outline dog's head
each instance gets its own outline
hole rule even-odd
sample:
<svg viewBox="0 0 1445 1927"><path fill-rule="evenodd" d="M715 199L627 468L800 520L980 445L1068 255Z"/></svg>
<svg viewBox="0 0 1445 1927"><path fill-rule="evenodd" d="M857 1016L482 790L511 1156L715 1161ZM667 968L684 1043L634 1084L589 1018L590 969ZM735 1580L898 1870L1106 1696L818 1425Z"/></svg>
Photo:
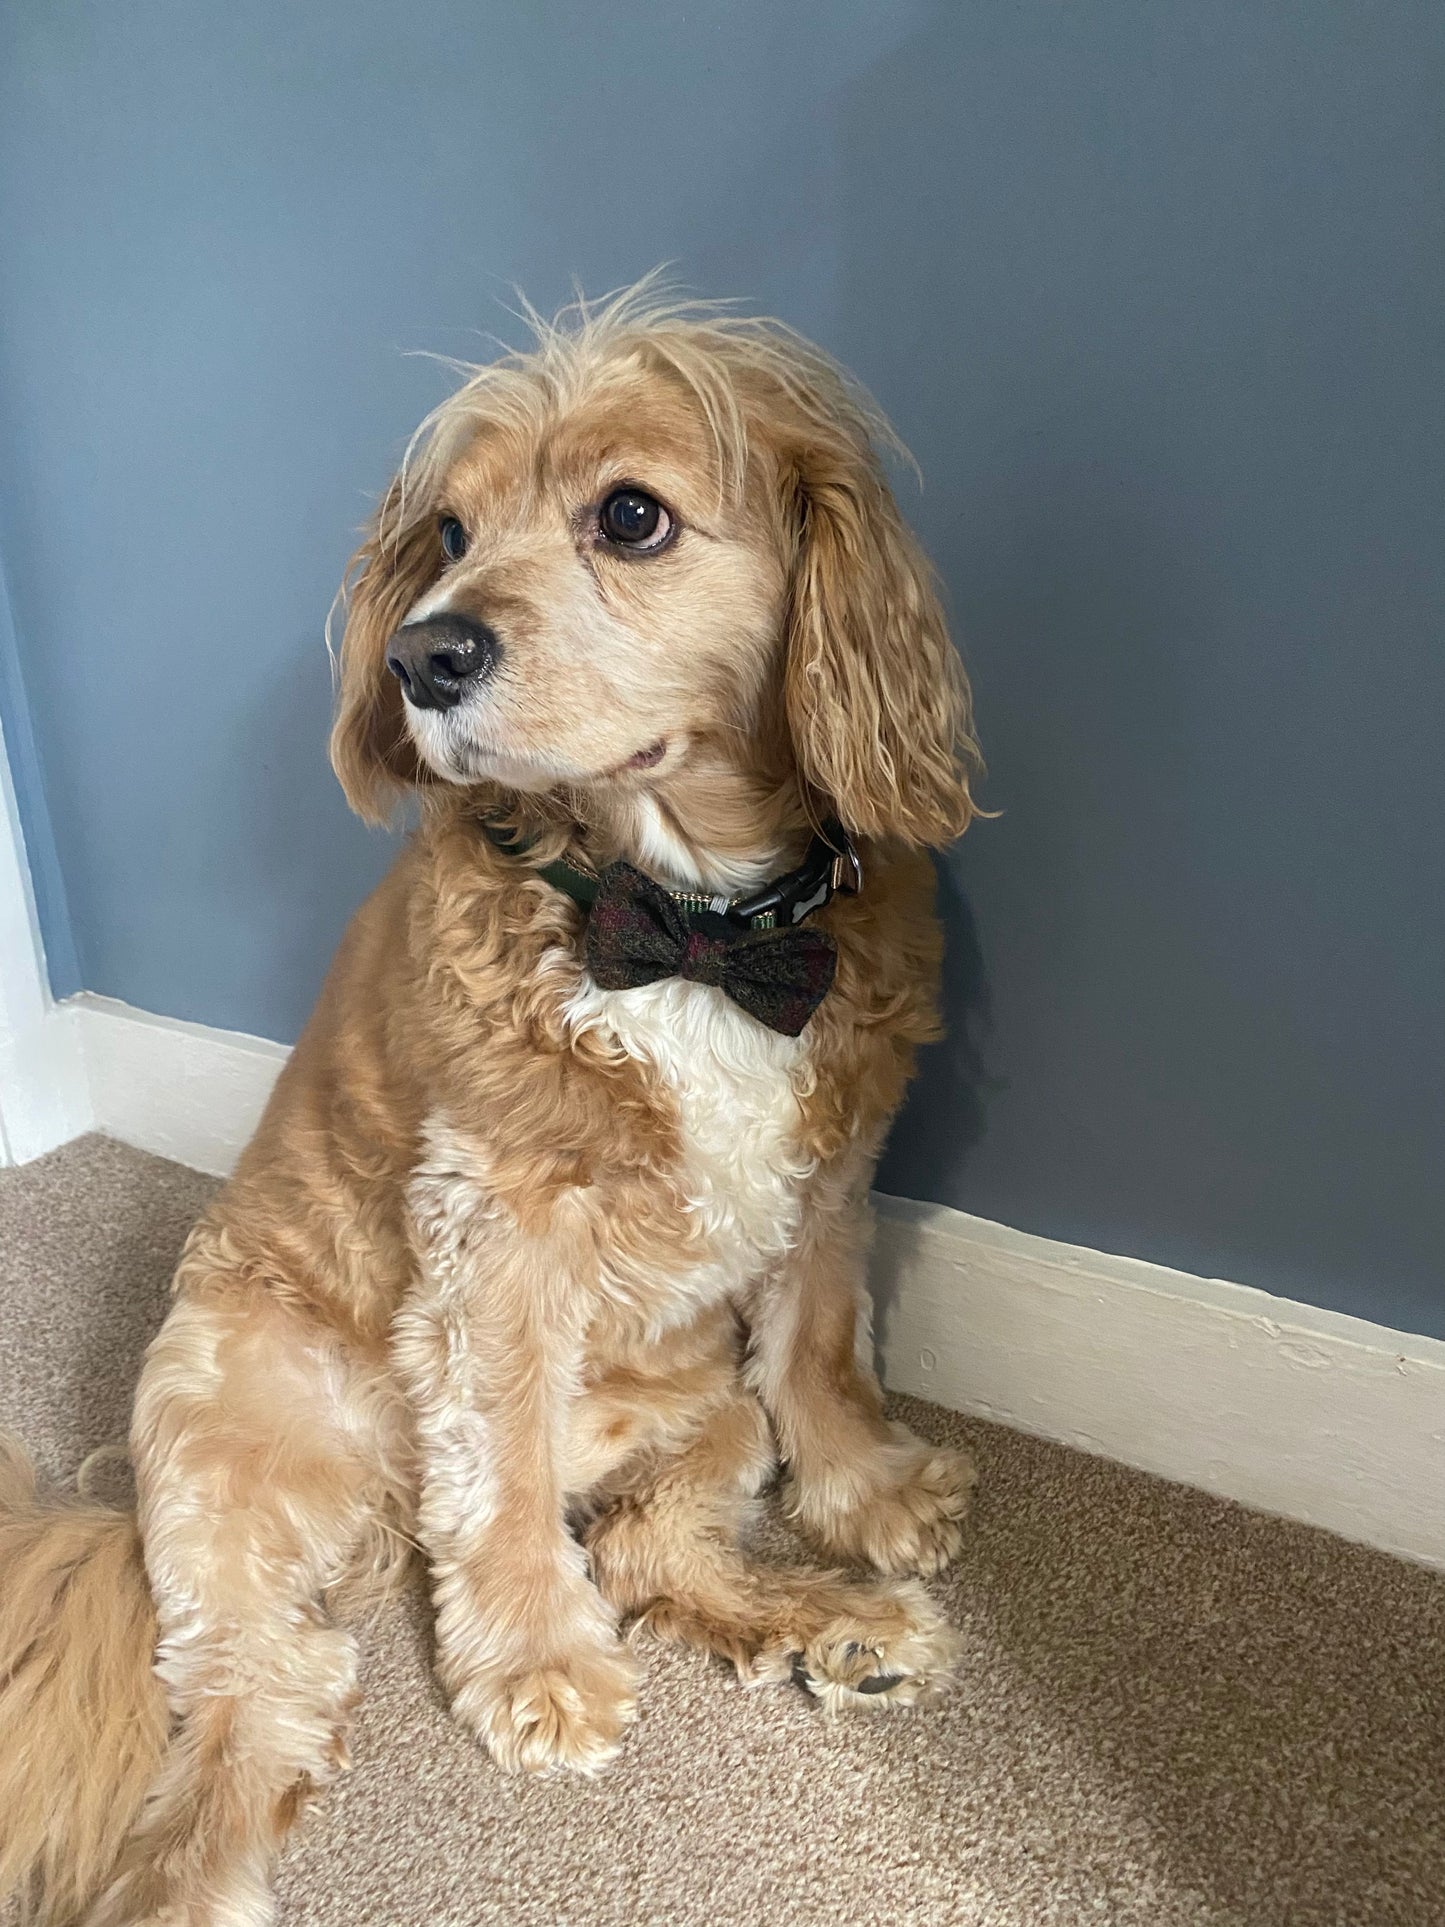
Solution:
<svg viewBox="0 0 1445 1927"><path fill-rule="evenodd" d="M949 641L928 566L895 506L878 455L888 431L869 399L825 355L777 325L623 299L539 329L536 349L478 370L422 427L353 565L332 758L352 806L371 821L385 818L399 789L414 784L597 800L665 786L687 771L725 766L753 777L761 794L793 788L810 814L833 812L854 832L937 846L960 833L972 813L968 779L975 765L965 678Z"/></svg>

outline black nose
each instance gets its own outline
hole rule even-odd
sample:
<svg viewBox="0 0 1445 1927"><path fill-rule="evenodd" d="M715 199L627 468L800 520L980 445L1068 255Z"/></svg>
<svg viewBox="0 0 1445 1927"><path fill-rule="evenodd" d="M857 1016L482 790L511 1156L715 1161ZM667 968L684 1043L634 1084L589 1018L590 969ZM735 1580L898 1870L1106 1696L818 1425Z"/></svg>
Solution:
<svg viewBox="0 0 1445 1927"><path fill-rule="evenodd" d="M387 666L400 681L406 701L421 709L449 709L460 701L467 684L483 681L494 669L502 651L500 644L490 628L461 614L447 613L403 626L393 637L386 656Z"/></svg>

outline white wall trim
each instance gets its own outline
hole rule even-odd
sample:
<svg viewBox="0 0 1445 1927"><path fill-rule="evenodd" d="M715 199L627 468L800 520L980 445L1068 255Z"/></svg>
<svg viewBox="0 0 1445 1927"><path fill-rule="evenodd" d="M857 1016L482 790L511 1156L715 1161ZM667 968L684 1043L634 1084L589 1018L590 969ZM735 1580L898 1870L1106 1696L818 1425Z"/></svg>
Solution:
<svg viewBox="0 0 1445 1927"><path fill-rule="evenodd" d="M280 1044L245 1034L144 1013L119 1001L86 993L72 1001L80 1026L94 1128L134 1146L216 1176L227 1176L252 1134L289 1050Z"/></svg>
<svg viewBox="0 0 1445 1927"><path fill-rule="evenodd" d="M1431 1565L1445 1568L1445 1345L1250 1289L1057 1243L940 1207L880 1196L874 1274L880 1365L888 1385ZM227 1174L252 1131L288 1052L266 1040L154 1016L87 994L49 1012L51 1025L70 1028L70 1049L84 1067L84 1111L52 1144L89 1127L218 1176Z"/></svg>
<svg viewBox="0 0 1445 1927"><path fill-rule="evenodd" d="M74 1016L52 1003L20 818L3 737L0 730L0 1165L24 1162L89 1127L89 1106Z"/></svg>
<svg viewBox="0 0 1445 1927"><path fill-rule="evenodd" d="M874 1275L883 1378L891 1387L1128 1464L1433 1566L1445 1567L1445 1344L1244 1287L1046 1240L939 1206L881 1197Z"/></svg>

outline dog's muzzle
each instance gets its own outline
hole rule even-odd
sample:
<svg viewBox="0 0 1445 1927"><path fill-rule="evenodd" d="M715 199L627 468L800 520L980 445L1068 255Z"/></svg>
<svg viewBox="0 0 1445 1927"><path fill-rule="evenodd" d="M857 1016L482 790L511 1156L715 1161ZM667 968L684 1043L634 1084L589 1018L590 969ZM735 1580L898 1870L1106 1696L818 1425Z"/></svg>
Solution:
<svg viewBox="0 0 1445 1927"><path fill-rule="evenodd" d="M392 639L386 658L387 667L400 681L405 699L418 709L446 710L458 705L469 686L477 686L493 673L501 656L501 646L492 629L461 614L448 613L402 626Z"/></svg>

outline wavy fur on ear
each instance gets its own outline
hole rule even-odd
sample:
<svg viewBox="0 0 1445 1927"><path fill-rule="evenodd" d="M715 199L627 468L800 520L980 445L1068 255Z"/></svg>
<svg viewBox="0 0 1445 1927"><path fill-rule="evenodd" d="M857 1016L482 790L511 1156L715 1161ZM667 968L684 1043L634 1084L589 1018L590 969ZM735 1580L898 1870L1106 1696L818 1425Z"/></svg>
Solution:
<svg viewBox="0 0 1445 1927"><path fill-rule="evenodd" d="M386 648L402 619L440 571L441 560L433 518L407 501L404 474L392 482L362 545L351 559L338 601L347 613L340 655L338 706L330 740L330 760L352 809L368 823L385 824L402 792L426 779L405 726L401 687L385 665Z"/></svg>
<svg viewBox="0 0 1445 1927"><path fill-rule="evenodd" d="M975 813L969 782L982 766L972 732L968 683L949 637L929 563L898 511L873 442L883 425L846 391L835 402L827 429L798 446L786 475L800 538L793 579L785 678L785 704L801 772L855 833L940 848L962 833Z"/></svg>

